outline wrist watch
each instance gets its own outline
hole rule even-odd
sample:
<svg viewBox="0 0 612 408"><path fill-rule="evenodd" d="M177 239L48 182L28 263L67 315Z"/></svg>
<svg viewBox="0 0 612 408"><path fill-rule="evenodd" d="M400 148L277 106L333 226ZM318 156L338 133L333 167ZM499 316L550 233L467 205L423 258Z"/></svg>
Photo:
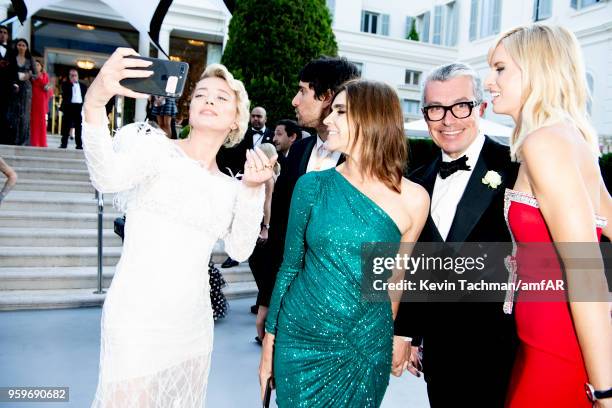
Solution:
<svg viewBox="0 0 612 408"><path fill-rule="evenodd" d="M608 388L607 390L595 390L593 386L589 383L585 383L585 389L587 396L590 401L594 403L595 401L603 399L612 398L612 388Z"/></svg>
<svg viewBox="0 0 612 408"><path fill-rule="evenodd" d="M264 228L269 230L270 226L270 224L266 224L262 223L260 224L261 228Z"/></svg>

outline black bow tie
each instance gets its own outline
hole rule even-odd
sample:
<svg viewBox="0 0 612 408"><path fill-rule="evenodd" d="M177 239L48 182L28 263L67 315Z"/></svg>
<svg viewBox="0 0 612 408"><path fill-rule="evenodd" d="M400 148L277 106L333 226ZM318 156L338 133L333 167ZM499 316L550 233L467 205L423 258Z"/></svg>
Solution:
<svg viewBox="0 0 612 408"><path fill-rule="evenodd" d="M262 135L264 134L263 130L257 130L253 129L253 133L256 134Z"/></svg>
<svg viewBox="0 0 612 408"><path fill-rule="evenodd" d="M465 155L460 158L449 162L442 162L440 165L439 174L442 179L446 178L454 173L459 170L471 170L471 167L467 163L468 158Z"/></svg>

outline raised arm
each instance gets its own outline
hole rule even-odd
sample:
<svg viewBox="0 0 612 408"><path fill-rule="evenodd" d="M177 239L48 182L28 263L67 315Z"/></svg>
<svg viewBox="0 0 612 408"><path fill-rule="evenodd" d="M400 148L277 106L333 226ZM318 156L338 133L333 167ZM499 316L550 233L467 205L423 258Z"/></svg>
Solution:
<svg viewBox="0 0 612 408"><path fill-rule="evenodd" d="M595 229L595 210L579 168L575 146L567 135L556 134L549 128L542 128L527 137L521 149L531 187L536 196L545 221L564 264L570 301L570 309L590 382L596 389L608 389L612 384L612 329L607 301L608 291ZM599 267L595 268L592 264L586 268L577 263L575 259L586 258L596 262ZM546 162L542 161L542 157L546 157Z"/></svg>
<svg viewBox="0 0 612 408"><path fill-rule="evenodd" d="M84 117L83 130L84 150L92 182L95 188L104 193L112 193L130 189L148 176L155 160L150 154L155 138L138 138L133 135L139 132L135 125L125 127L119 131L116 137L126 147L130 143L121 139L140 139L141 146L121 149L117 152L114 151L107 124L105 106L109 99L117 95L121 95L134 98L143 98L148 97L132 91L120 85L119 80L126 78L149 77L154 72L135 68L145 68L151 64L147 61L125 57L131 55L138 55L134 50L125 48L118 48L105 63L85 95L83 109Z"/></svg>

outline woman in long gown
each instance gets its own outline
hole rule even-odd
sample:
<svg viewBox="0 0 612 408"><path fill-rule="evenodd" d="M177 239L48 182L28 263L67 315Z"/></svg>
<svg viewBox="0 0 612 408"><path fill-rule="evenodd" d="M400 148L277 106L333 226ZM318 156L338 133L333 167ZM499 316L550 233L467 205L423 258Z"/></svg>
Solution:
<svg viewBox="0 0 612 408"><path fill-rule="evenodd" d="M566 279L568 295L555 299L540 291L520 290L515 309L520 346L512 376L507 403L510 408L537 407L573 408L584 407L611 407L612 399L590 402L584 389L587 382L596 390L609 390L612 385L612 335L606 279L597 242L606 222L596 215L612 216L610 197L602 181L597 160L599 153L597 135L586 118L587 90L584 67L578 43L574 35L564 28L544 25L533 25L516 28L504 34L489 53L489 63L492 69L485 84L493 96L493 112L510 115L517 124L511 142L511 154L521 163L514 190L506 190L506 214L509 227L516 242L515 264L518 277L523 283L538 282L542 279ZM597 263L587 269L574 261L579 258L589 258ZM512 305L510 296L506 306Z"/></svg>
<svg viewBox="0 0 612 408"><path fill-rule="evenodd" d="M127 213L123 251L104 305L103 313L99 380L93 407L108 408L201 408L204 402L213 338L213 318L210 301L207 265L213 247L220 237L225 243L225 249L234 259L247 260L255 244L263 211L264 182L271 177L274 158L270 160L259 150L248 152L242 182L224 175L216 167L215 154L222 144L232 145L238 143L245 131L248 119L248 98L243 86L220 64L209 65L194 88L190 109L191 137L175 143L160 131L142 123L123 126L111 140L104 106L112 96L147 97L120 86L119 81L124 78L149 76L153 71L146 71L147 61L123 57L137 54L132 49L118 48L104 65L85 96L83 132L84 150L93 185L103 193L119 193L114 202Z"/></svg>
<svg viewBox="0 0 612 408"><path fill-rule="evenodd" d="M49 91L49 79L48 75L44 70L42 63L36 58L34 62L39 75L34 79L32 79L32 96L31 111L30 134L30 145L38 147L47 147L46 115L48 111Z"/></svg>
<svg viewBox="0 0 612 408"><path fill-rule="evenodd" d="M348 82L340 88L332 104L332 112L324 121L328 128L327 146L329 150L343 152L347 159L345 163L326 171L308 173L298 180L293 194L287 231L283 264L279 271L268 314L260 367L260 381L263 388L268 378L274 376L278 407L379 407L388 384L392 364L393 322L398 302L369 302L362 300L361 244L368 242L415 242L425 222L429 207L429 198L425 189L401 177L406 158L402 111L395 91L386 84L360 80Z"/></svg>
<svg viewBox="0 0 612 408"><path fill-rule="evenodd" d="M37 73L35 65L29 49L29 45L26 39L21 38L14 40L14 47L13 62L17 69L18 79L16 83L19 88L11 98L8 114L8 118L9 124L15 135L15 145L30 145L30 125L32 94L32 85L31 80L37 78Z"/></svg>

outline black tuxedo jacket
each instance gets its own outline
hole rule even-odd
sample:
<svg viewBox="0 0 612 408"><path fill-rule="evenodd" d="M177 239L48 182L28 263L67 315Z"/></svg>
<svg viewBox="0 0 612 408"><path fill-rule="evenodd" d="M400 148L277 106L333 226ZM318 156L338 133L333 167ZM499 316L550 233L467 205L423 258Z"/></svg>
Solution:
<svg viewBox="0 0 612 408"><path fill-rule="evenodd" d="M513 317L503 314L501 303L412 303L404 301L400 305L395 322L395 334L414 338L417 344L422 340L424 349L423 366L432 408L442 406L503 407L504 400L516 346L516 336ZM515 182L518 168L510 159L509 149L487 137L462 197L459 202L446 242L509 242L511 238L505 221L503 208L505 187L511 188ZM419 184L432 196L441 158L440 154L432 163L417 169L408 177ZM442 238L430 214L419 238L419 242L443 242ZM482 179L490 169L499 173L503 183L494 189L482 183ZM463 396L451 391L463 389ZM499 259L498 267L503 269L503 259Z"/></svg>
<svg viewBox="0 0 612 408"><path fill-rule="evenodd" d="M259 288L258 304L268 305L272 294L277 274L282 262L285 238L292 194L298 179L305 174L312 151L316 145L317 137L312 136L300 140L292 144L288 156L280 161L281 167L281 173L276 182L271 205L271 215L269 235L267 264L265 268L266 272L263 285ZM345 159L341 154L337 164L343 163Z"/></svg>
<svg viewBox="0 0 612 408"><path fill-rule="evenodd" d="M62 112L66 113L66 106L71 105L72 93L72 84L69 80L62 83L61 91L62 93L62 102L60 108ZM79 81L79 84L83 101L87 91L87 86Z"/></svg>
<svg viewBox="0 0 612 408"><path fill-rule="evenodd" d="M230 148L221 147L217 155L217 164L220 170L228 175L232 174L243 173L246 159L246 151L253 148L253 135L254 131L249 127L240 143ZM274 131L267 126L260 143L273 143Z"/></svg>
<svg viewBox="0 0 612 408"><path fill-rule="evenodd" d="M11 48L8 44L7 47L6 52L4 57L0 56L0 98L3 103L8 103L8 101L14 93L13 88L13 84L17 82L18 77L16 64L14 63L15 59L12 52Z"/></svg>

